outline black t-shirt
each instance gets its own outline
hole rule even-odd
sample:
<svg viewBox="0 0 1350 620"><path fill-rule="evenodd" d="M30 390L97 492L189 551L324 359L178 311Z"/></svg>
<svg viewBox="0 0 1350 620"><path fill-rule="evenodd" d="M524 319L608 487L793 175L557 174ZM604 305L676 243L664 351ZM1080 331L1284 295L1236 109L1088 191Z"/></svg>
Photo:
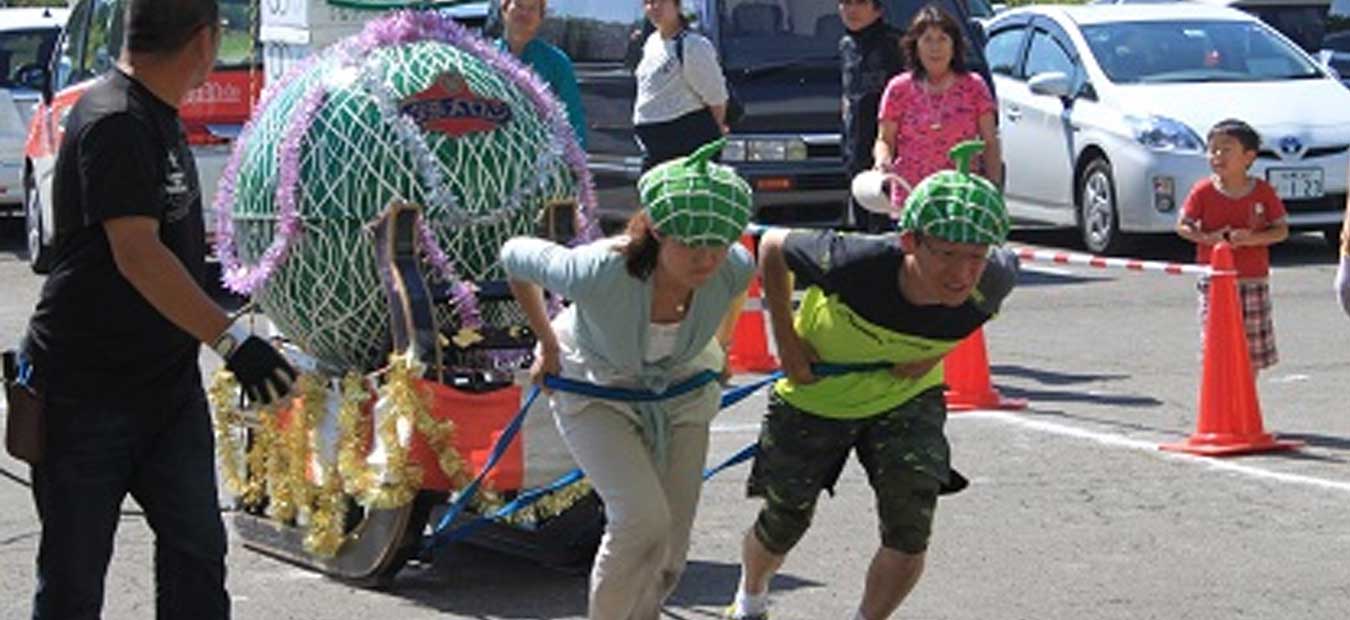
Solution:
<svg viewBox="0 0 1350 620"><path fill-rule="evenodd" d="M784 241L784 258L800 285L807 287L819 287L826 296L837 296L839 301L868 322L891 331L932 339L958 340L967 336L998 312L1003 301L1013 288L1016 276L1016 259L1010 252L1000 249L991 250L986 268L969 301L958 307L939 305L916 305L906 299L900 289L901 267L905 256L896 235L867 235L819 231L793 231Z"/></svg>
<svg viewBox="0 0 1350 620"><path fill-rule="evenodd" d="M794 329L823 361L834 363L909 363L946 355L967 336L995 315L1015 282L1016 262L1010 251L991 249L981 279L965 303L954 307L939 304L919 305L907 301L900 287L905 256L895 235L875 236L819 231L794 231L785 238L783 250L787 266L806 289L794 319ZM825 377L813 383L801 385L785 380L774 385L777 394L795 407L822 416L836 418L862 418L889 410L942 383L943 376L940 364L920 377L897 377L884 370Z"/></svg>
<svg viewBox="0 0 1350 620"><path fill-rule="evenodd" d="M849 31L840 40L843 95L848 102L843 122L843 157L845 167L850 176L869 168L873 165L872 150L878 131L877 117L880 100L888 81L903 70L904 62L901 44L902 33L890 26L881 18L857 32Z"/></svg>
<svg viewBox="0 0 1350 620"><path fill-rule="evenodd" d="M162 316L118 271L102 222L124 216L147 216L159 221L159 238L199 282L204 280L206 244L198 175L177 111L130 77L114 69L83 94L70 113L56 163L53 206L59 223L53 265L30 323L29 345L41 380L48 392L118 401L137 400L200 382L197 340Z"/></svg>

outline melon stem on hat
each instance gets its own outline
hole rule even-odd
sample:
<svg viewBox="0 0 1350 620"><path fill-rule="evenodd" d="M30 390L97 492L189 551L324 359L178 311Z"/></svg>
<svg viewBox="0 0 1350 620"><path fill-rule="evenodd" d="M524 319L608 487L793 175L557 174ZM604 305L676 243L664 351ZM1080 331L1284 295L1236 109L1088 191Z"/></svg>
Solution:
<svg viewBox="0 0 1350 620"><path fill-rule="evenodd" d="M749 222L753 209L753 195L750 185L730 167L712 161L726 143L725 138L720 138L702 146L689 155L660 164L642 175L638 182L639 198L658 233L671 237L688 246L706 246L729 245L739 240Z"/></svg>
<svg viewBox="0 0 1350 620"><path fill-rule="evenodd" d="M908 196L898 226L900 231L911 231L957 243L1000 245L1006 241L1011 224L1001 192L991 181L970 172L971 158L984 149L983 141L972 140L959 143L950 150L949 155L957 169L939 171L922 180Z"/></svg>

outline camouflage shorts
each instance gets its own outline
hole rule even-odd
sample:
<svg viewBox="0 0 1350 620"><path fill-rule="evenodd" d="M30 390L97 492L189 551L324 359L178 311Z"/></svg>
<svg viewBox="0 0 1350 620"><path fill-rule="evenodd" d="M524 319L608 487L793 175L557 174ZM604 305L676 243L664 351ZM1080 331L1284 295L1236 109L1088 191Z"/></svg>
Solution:
<svg viewBox="0 0 1350 620"><path fill-rule="evenodd" d="M767 500L754 529L759 539L771 552L786 553L806 530L821 489L832 489L850 453L856 449L876 496L883 546L907 553L919 553L927 549L938 492L950 475L949 446L943 431L947 411L941 387L926 391L902 405L871 417L856 420L823 418L797 409L771 393L768 413L762 425L757 454L748 483L748 495Z"/></svg>

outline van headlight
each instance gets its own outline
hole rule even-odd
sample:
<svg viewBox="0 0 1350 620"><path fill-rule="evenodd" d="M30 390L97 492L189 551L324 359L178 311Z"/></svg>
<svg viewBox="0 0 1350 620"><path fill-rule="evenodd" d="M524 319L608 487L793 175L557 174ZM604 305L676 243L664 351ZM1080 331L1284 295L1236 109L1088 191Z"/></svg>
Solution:
<svg viewBox="0 0 1350 620"><path fill-rule="evenodd" d="M775 161L801 161L807 159L807 148L805 142L799 138L732 138L727 141L721 153L723 161L748 161L752 162Z"/></svg>
<svg viewBox="0 0 1350 620"><path fill-rule="evenodd" d="M1160 116L1150 116L1146 118L1134 117L1126 117L1134 132L1134 137L1138 142L1151 150L1189 154L1203 153L1206 145L1197 133L1180 121Z"/></svg>

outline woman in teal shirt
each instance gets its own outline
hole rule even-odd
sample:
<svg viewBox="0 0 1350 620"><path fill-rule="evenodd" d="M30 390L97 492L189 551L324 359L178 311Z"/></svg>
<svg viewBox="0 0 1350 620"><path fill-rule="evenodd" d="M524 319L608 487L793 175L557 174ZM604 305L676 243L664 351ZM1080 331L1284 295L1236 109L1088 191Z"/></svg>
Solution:
<svg viewBox="0 0 1350 620"><path fill-rule="evenodd" d="M502 11L504 26L503 37L497 40L497 45L504 51L508 51L534 70L547 84L564 105L571 125L582 149L586 149L586 119L572 63L569 57L559 48L536 38L546 12L546 0L502 0Z"/></svg>
<svg viewBox="0 0 1350 620"><path fill-rule="evenodd" d="M719 139L686 158L672 160L645 173L637 185L644 209L631 220L627 234L572 248L535 238L514 238L505 244L500 257L511 287L540 343L533 374L537 383L547 374L609 387L661 392L707 371L723 369L726 338L755 267L749 252L737 243L751 212L751 188L731 168L708 162L725 141ZM550 406L565 443L605 504L607 528L590 574L589 619L656 619L683 571L707 451L710 422L720 407L720 391L715 381L680 396L650 403L621 402L559 391L550 394ZM571 300L572 304L549 323L542 288Z"/></svg>

